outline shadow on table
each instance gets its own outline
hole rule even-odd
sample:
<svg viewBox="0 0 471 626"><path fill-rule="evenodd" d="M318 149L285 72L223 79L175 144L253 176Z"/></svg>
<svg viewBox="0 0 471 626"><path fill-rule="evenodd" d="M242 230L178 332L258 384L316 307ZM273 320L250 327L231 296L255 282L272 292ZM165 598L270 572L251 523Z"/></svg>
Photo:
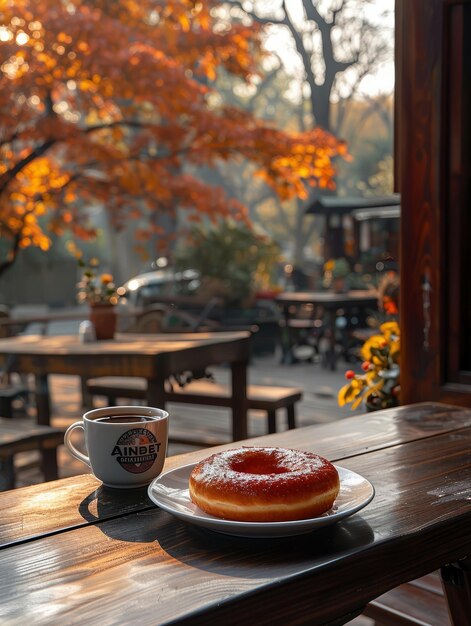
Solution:
<svg viewBox="0 0 471 626"><path fill-rule="evenodd" d="M317 561L334 560L341 555L354 552L372 543L374 539L373 530L360 514L309 533L292 537L268 539L235 537L218 533L187 524L158 508L149 500L146 489L119 490L100 487L82 500L78 509L85 520L94 524L105 535L119 541L135 543L156 543L156 553L161 550L176 560L189 566L206 571L248 578L273 577L273 573L285 575L303 563L313 568Z"/></svg>

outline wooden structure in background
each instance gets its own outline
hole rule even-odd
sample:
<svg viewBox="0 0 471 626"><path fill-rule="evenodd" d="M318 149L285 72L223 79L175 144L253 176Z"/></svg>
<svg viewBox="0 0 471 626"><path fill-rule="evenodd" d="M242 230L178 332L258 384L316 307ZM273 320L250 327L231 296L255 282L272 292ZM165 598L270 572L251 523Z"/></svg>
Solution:
<svg viewBox="0 0 471 626"><path fill-rule="evenodd" d="M396 0L396 173L397 187L401 194L401 326L402 330L401 367L402 403L424 400L439 400L471 407L471 291L469 287L471 214L471 42L471 0Z"/></svg>
<svg viewBox="0 0 471 626"><path fill-rule="evenodd" d="M400 201L400 194L392 194L387 196L367 197L344 197L328 195L318 197L305 211L305 215L320 215L325 216L325 248L324 253L325 259L342 257L347 256L357 262L363 260L365 253L370 252L372 247L377 253L377 257L368 271L375 271L374 267L375 263L383 258L392 258L397 261L399 249L398 237L399 233ZM350 244L346 242L350 238Z"/></svg>

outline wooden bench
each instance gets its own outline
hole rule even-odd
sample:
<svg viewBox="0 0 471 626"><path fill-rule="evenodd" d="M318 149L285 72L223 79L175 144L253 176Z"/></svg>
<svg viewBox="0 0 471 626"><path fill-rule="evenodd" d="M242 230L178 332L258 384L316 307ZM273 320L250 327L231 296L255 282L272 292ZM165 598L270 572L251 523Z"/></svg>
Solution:
<svg viewBox="0 0 471 626"><path fill-rule="evenodd" d="M366 607L363 614L375 621L376 626L450 626L451 624L439 573L435 572L426 576L402 585L377 598Z"/></svg>
<svg viewBox="0 0 471 626"><path fill-rule="evenodd" d="M27 452L39 450L41 454L41 467L45 481L58 479L57 448L64 441L64 431L58 428L34 424L29 419L10 419L0 418L0 491L14 488L16 483L16 475L14 461L15 455L21 452Z"/></svg>
<svg viewBox="0 0 471 626"><path fill-rule="evenodd" d="M286 409L287 423L289 429L296 428L295 404L303 397L301 388L274 386L248 385L247 392L249 409L259 410L267 412L268 433L276 433L276 412L280 409ZM209 381L194 381L182 388L168 390L166 398L168 402L225 407L231 407L231 397L229 387ZM96 395L105 396L109 406L115 405L118 398L145 400L147 384L145 379L140 378L100 377L86 381L86 392L92 397Z"/></svg>

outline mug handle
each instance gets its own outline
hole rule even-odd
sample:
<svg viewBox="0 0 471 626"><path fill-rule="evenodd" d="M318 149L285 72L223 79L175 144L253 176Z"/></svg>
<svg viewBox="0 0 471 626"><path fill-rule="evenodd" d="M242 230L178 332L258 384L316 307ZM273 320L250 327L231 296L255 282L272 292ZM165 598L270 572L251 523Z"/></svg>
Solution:
<svg viewBox="0 0 471 626"><path fill-rule="evenodd" d="M91 467L90 461L89 457L84 454L77 449L73 444L71 440L71 435L74 430L78 428L84 430L83 423L81 422L77 422L69 426L65 433L64 438L64 442L70 453L79 460L90 467Z"/></svg>

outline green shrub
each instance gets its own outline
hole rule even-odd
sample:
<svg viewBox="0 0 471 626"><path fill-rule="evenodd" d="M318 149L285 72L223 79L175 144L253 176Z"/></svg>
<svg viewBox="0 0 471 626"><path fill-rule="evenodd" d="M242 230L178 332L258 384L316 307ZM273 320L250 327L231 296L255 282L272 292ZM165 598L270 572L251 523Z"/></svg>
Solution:
<svg viewBox="0 0 471 626"><path fill-rule="evenodd" d="M216 227L194 227L190 232L187 240L177 249L175 259L176 269L181 270L190 268L199 272L201 277L201 294L223 297L227 305L246 306L256 291L269 288L272 283L272 275L277 263L280 259L280 250L278 245L265 235L259 233L245 225L227 221Z"/></svg>

